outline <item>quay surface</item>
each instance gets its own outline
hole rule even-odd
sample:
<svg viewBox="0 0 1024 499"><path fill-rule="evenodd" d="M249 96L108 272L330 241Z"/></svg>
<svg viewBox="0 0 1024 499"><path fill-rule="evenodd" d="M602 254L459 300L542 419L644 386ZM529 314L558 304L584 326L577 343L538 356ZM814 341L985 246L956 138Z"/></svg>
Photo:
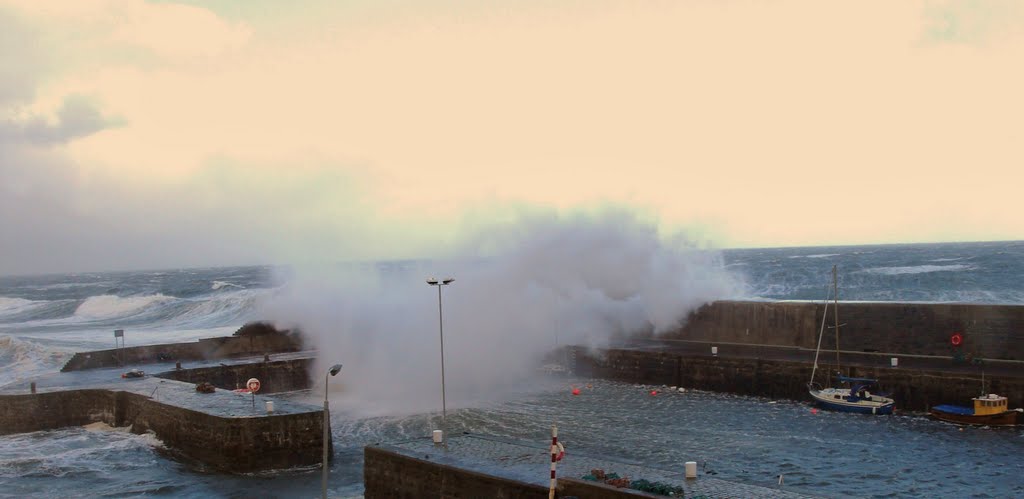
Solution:
<svg viewBox="0 0 1024 499"><path fill-rule="evenodd" d="M367 447L364 474L367 499L378 497L446 497L474 490L503 490L504 497L546 497L549 484L550 449L548 445L479 435L463 434L449 437L444 444L434 444L430 437ZM732 482L707 476L698 471L698 478L686 480L683 462L678 470L666 470L646 466L641 463L592 456L567 448L565 457L556 467L562 496L598 497L660 497L640 493L634 490L597 486L581 478L597 468L633 480L643 479L684 488L685 497L726 498L806 498L811 496L786 491L784 485L777 488L760 487ZM577 495L580 489L588 490L587 495Z"/></svg>

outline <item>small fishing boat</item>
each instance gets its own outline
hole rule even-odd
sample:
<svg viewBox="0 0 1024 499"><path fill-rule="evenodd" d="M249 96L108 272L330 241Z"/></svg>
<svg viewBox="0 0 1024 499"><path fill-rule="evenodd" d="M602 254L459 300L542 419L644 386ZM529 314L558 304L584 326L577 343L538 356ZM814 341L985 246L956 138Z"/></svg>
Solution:
<svg viewBox="0 0 1024 499"><path fill-rule="evenodd" d="M825 312L823 316L811 377L808 386L809 394L817 405L825 409L842 412L848 412L864 414L883 415L892 414L895 404L892 398L872 393L877 384L877 380L868 378L847 377L842 375L839 369L839 330L840 324L838 318L838 287L837 268L833 265L832 274L833 280L835 328L836 336L836 380L846 387L822 387L814 382L828 310L828 296L825 301Z"/></svg>
<svg viewBox="0 0 1024 499"><path fill-rule="evenodd" d="M1012 410L1008 409L1008 401L1007 397L994 394L988 394L973 398L973 408L953 405L938 405L930 408L929 413L931 417L943 421L961 424L996 426L1007 426L1024 424L1024 409L1018 408Z"/></svg>

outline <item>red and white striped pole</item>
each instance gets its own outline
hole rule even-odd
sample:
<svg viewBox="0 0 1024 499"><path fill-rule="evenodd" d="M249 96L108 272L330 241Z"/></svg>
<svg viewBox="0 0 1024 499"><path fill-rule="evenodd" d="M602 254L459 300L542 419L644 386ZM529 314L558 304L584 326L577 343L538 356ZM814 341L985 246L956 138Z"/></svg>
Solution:
<svg viewBox="0 0 1024 499"><path fill-rule="evenodd" d="M552 424L552 437L551 454L550 477L549 499L555 499L556 477L556 465L558 452L557 433L557 427Z"/></svg>

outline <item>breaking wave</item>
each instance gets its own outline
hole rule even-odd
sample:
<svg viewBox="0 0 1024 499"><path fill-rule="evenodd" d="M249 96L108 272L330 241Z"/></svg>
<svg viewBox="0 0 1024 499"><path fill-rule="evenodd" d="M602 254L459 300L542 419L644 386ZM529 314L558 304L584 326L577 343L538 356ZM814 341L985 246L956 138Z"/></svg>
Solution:
<svg viewBox="0 0 1024 499"><path fill-rule="evenodd" d="M86 299L76 310L74 316L90 319L100 319L116 317L128 317L140 313L150 307L169 302L174 299L157 293L157 295L124 297L109 295L92 296Z"/></svg>
<svg viewBox="0 0 1024 499"><path fill-rule="evenodd" d="M63 366L66 361L73 355L72 351L44 345L9 336L0 335L0 364L3 368L0 375L0 387L35 377L41 374L53 372Z"/></svg>
<svg viewBox="0 0 1024 499"><path fill-rule="evenodd" d="M274 289L230 289L199 297L181 298L159 294L134 296L98 295L79 300L34 301L21 299L6 299L0 312L0 332L20 333L54 329L62 331L145 325L148 329L175 328L206 328L235 325L255 318L255 310L261 299L273 293Z"/></svg>

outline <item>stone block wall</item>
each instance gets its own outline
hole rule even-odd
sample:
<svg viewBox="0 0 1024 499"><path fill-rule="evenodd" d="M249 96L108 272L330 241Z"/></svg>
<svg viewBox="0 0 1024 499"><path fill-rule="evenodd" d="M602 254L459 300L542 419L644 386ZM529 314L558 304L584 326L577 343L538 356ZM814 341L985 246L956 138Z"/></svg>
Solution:
<svg viewBox="0 0 1024 499"><path fill-rule="evenodd" d="M263 362L174 370L158 374L158 377L195 384L202 382L208 382L221 389L232 390L245 387L248 379L257 378L260 382L260 394L268 394L308 389L313 385L309 373L316 359L294 359L290 360Z"/></svg>
<svg viewBox="0 0 1024 499"><path fill-rule="evenodd" d="M117 408L117 394L107 390L90 389L61 392L51 392L35 394L0 395L0 435L40 431L72 426L79 426L99 422L115 425Z"/></svg>
<svg viewBox="0 0 1024 499"><path fill-rule="evenodd" d="M580 347L573 347L575 360L574 370L577 375L632 383L676 386L743 395L810 401L806 384L810 378L812 366L808 363L761 359L693 356L650 351L612 349L592 352ZM868 367L849 367L849 376L877 378L881 381L881 391L892 393L897 402L897 410L926 411L930 406L942 404L968 405L970 399L980 394L981 388L977 376L914 369ZM1007 376L988 376L986 380L987 391L1007 396L1011 407L1024 407L1024 378ZM671 369L672 364L678 367L675 373Z"/></svg>
<svg viewBox="0 0 1024 499"><path fill-rule="evenodd" d="M302 350L303 344L300 336L294 335L275 334L277 335L236 336L202 339L196 342L184 343L148 345L96 351L76 353L62 368L62 372L96 368L160 362L216 359L284 352L293 352Z"/></svg>
<svg viewBox="0 0 1024 499"><path fill-rule="evenodd" d="M975 356L1008 360L1024 360L1024 305L942 304L882 302L840 302L839 317L841 325L840 348L846 350L946 356L951 354L950 336L955 332L963 333L964 341L960 349ZM690 315L683 327L662 337L689 340L791 346L812 349L816 347L824 307L821 302L765 302L719 301L705 305ZM835 335L827 329L822 344L823 350L835 349ZM830 309L827 324L832 325L834 311Z"/></svg>
<svg viewBox="0 0 1024 499"><path fill-rule="evenodd" d="M322 411L254 417L220 417L155 401L146 396L127 392L90 389L0 396L0 434L7 434L47 430L100 422L113 426L130 426L134 434L152 431L173 452L187 459L192 459L218 470L244 472L314 465L322 460L322 431L323 415Z"/></svg>
<svg viewBox="0 0 1024 499"><path fill-rule="evenodd" d="M476 472L454 466L406 456L396 451L367 445L364 449L364 498L369 499L385 498L392 499L476 498L511 499L547 499L549 488Z"/></svg>

